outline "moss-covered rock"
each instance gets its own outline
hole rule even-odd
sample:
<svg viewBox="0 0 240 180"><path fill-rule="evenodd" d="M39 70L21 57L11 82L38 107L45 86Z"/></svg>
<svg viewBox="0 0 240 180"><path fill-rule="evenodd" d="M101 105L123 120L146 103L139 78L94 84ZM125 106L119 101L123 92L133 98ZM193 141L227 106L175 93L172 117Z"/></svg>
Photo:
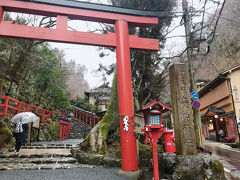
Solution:
<svg viewBox="0 0 240 180"><path fill-rule="evenodd" d="M13 146L14 142L14 140L12 132L1 119L0 121L0 149L3 148L11 148Z"/></svg>
<svg viewBox="0 0 240 180"><path fill-rule="evenodd" d="M221 179L223 179L224 175L224 168L222 164L219 160L213 159L210 164L210 168L212 171L211 175L209 177L210 180Z"/></svg>
<svg viewBox="0 0 240 180"><path fill-rule="evenodd" d="M211 180L223 180L225 179L223 166L221 162L211 156L207 155L185 156L176 156L175 154L171 153L160 153L159 156L159 167L161 176L169 179L178 180L193 180L191 179L198 180L206 179Z"/></svg>

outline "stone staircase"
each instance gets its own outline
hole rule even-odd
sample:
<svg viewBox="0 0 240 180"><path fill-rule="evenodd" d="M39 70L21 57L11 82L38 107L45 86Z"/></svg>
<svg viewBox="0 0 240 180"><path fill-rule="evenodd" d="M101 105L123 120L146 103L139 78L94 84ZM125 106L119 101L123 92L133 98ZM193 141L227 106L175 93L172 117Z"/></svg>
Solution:
<svg viewBox="0 0 240 180"><path fill-rule="evenodd" d="M75 120L72 120L71 125L71 130L68 137L70 139L85 139L85 138L91 130L91 127L87 126L86 125L79 122Z"/></svg>
<svg viewBox="0 0 240 180"><path fill-rule="evenodd" d="M22 147L18 153L14 152L9 152L5 154L0 154L0 170L23 169L33 170L38 169L64 169L78 167L86 166L87 165L82 165L77 163L77 161L72 155L70 152L71 148L73 148L77 146L77 144L26 144L28 145Z"/></svg>

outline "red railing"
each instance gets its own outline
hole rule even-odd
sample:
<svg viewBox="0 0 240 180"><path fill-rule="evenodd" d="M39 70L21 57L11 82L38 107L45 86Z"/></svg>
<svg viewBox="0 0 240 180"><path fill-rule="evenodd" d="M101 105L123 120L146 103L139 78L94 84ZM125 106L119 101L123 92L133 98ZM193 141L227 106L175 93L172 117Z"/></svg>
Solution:
<svg viewBox="0 0 240 180"><path fill-rule="evenodd" d="M68 136L70 132L71 128L71 118L69 121L69 113L67 112L62 111L60 117L59 116L60 132L60 141L66 139L68 139Z"/></svg>
<svg viewBox="0 0 240 180"><path fill-rule="evenodd" d="M95 113L89 112L79 108L77 108L73 111L74 115L72 118L73 119L77 120L77 121L86 125L90 127L94 127L101 119L101 117L97 116ZM68 120L68 118L70 118L68 113L63 111L59 117L60 131L60 141L66 139L68 139L68 136L71 130L71 120Z"/></svg>
<svg viewBox="0 0 240 180"><path fill-rule="evenodd" d="M89 112L79 108L76 108L74 111L74 116L75 120L77 120L82 123L88 126L93 127L101 120L101 117L97 116L95 113Z"/></svg>
<svg viewBox="0 0 240 180"><path fill-rule="evenodd" d="M51 112L50 110L44 109L40 107L26 103L20 101L15 99L8 96L0 95L0 115L5 116L12 116L21 112L32 112L41 117L41 123L45 123L45 119L48 118L50 118Z"/></svg>

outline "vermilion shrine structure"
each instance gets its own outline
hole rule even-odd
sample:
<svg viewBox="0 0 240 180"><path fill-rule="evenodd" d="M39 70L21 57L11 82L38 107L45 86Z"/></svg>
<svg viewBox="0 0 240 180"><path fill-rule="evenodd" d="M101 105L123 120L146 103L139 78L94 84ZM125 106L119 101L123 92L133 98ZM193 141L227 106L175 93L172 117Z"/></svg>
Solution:
<svg viewBox="0 0 240 180"><path fill-rule="evenodd" d="M119 99L120 127L121 143L122 171L138 171L138 166L136 140L134 132L134 121L133 116L134 112L133 105L130 57L130 48L136 49L153 50L159 50L159 41L156 39L152 39L140 38L136 35L128 35L128 26L137 27L149 27L159 23L157 16L162 14L159 12L153 12L133 10L126 9L108 6L103 6L97 5L89 7L86 2L82 7L81 3L76 1L56 0L49 1L43 0L19 1L21 0L0 0L0 36L6 37L21 38L45 41L80 44L100 46L116 47L117 61L118 87ZM49 28L35 27L23 25L18 25L11 21L3 21L3 15L4 11L31 14L57 18L56 28ZM68 20L82 20L89 21L112 24L115 24L115 33L99 34L76 31L71 31L67 29ZM129 118L128 123L129 127L128 130L124 129L123 121L124 117Z"/></svg>

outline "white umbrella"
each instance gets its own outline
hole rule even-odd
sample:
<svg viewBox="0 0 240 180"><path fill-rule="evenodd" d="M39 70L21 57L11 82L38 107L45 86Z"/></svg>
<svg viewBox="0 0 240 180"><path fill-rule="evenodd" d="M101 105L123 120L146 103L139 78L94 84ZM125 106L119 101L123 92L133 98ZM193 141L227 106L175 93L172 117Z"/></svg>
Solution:
<svg viewBox="0 0 240 180"><path fill-rule="evenodd" d="M19 122L20 120L21 118L22 120L22 124L25 124L31 122L35 122L40 118L33 113L31 112L21 112L23 113L16 114L11 120L11 122L15 124Z"/></svg>

